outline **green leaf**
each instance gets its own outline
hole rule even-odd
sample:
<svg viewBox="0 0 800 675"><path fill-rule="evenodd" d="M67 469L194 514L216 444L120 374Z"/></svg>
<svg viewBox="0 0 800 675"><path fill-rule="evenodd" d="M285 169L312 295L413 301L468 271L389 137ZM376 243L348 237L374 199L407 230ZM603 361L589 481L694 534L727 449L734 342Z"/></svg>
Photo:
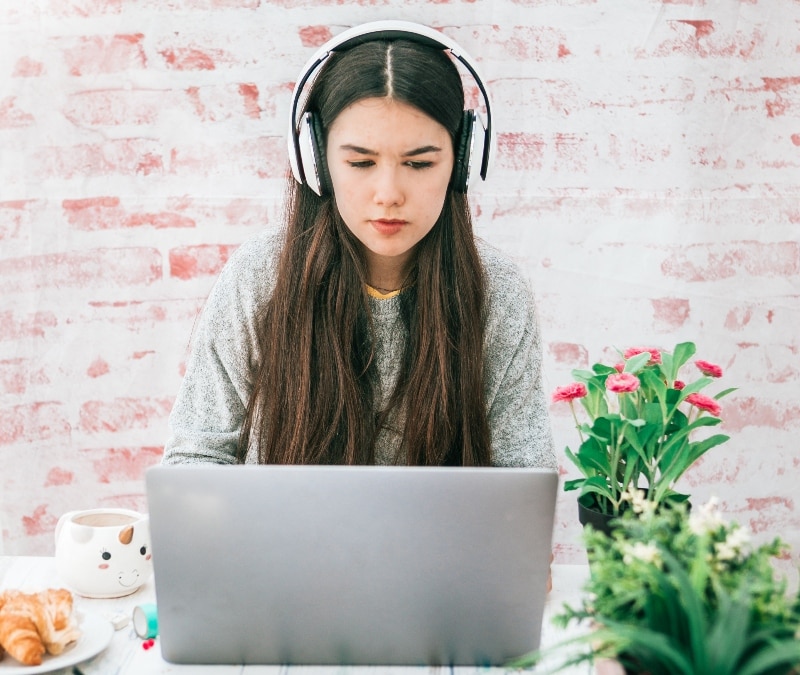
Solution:
<svg viewBox="0 0 800 675"><path fill-rule="evenodd" d="M623 372L635 374L644 368L651 358L651 354L648 352L643 352L632 357L626 361Z"/></svg>
<svg viewBox="0 0 800 675"><path fill-rule="evenodd" d="M623 435L628 444L632 447L638 456L644 463L648 462L650 458L641 441L644 434L641 433L641 430L636 428L636 426L631 424L623 426Z"/></svg>
<svg viewBox="0 0 800 675"><path fill-rule="evenodd" d="M657 425L663 428L665 425L663 410L659 403L647 402L642 407L642 416L647 423Z"/></svg>
<svg viewBox="0 0 800 675"><path fill-rule="evenodd" d="M787 673L795 671L788 670L792 667L796 668L800 662L800 642L792 638L781 640L772 640L765 643L765 647L757 651L744 663L739 665L736 671L736 675L762 675L778 669L779 666L786 669Z"/></svg>
<svg viewBox="0 0 800 675"><path fill-rule="evenodd" d="M701 391L713 381L713 378L707 377L701 377L693 382L686 384L684 388L680 392L680 398L682 402L688 395Z"/></svg>
<svg viewBox="0 0 800 675"><path fill-rule="evenodd" d="M607 622L608 631L601 630L594 634L598 640L612 640L618 642L618 648L622 651L627 651L634 645L637 656L643 651L650 654L654 661L667 667L669 672L675 675L695 675L704 671L695 671L691 662L672 642L666 634L639 626L627 625L615 622ZM648 668L648 660L640 659L643 667Z"/></svg>
<svg viewBox="0 0 800 675"><path fill-rule="evenodd" d="M605 475L609 474L611 470L605 440L600 441L589 431L589 437L584 440L579 449L575 460L579 466L586 475L594 475L595 472L599 472Z"/></svg>
<svg viewBox="0 0 800 675"><path fill-rule="evenodd" d="M676 378L678 369L674 367L674 360L672 354L668 352L662 352L662 362L660 366L660 370L666 382L672 384Z"/></svg>
<svg viewBox="0 0 800 675"><path fill-rule="evenodd" d="M707 673L706 654L704 648L704 641L708 628L704 605L693 586L686 572L675 557L667 551L662 549L661 554L670 573L669 578L665 573L661 572L661 585L674 583L680 595L688 633L690 640L690 648L694 658L694 665L699 673Z"/></svg>
<svg viewBox="0 0 800 675"><path fill-rule="evenodd" d="M587 387L587 395L579 399L582 406L592 420L597 417L608 413L608 402L606 398L605 382L605 378L592 377L583 380ZM581 379L575 374L581 371L573 371L573 374L577 380Z"/></svg>
<svg viewBox="0 0 800 675"><path fill-rule="evenodd" d="M622 419L619 415L613 414L610 414L596 419L591 427L586 432L590 437L595 439L599 443L604 446L608 446L619 432L617 431L622 423Z"/></svg>
<svg viewBox="0 0 800 675"><path fill-rule="evenodd" d="M723 434L716 434L702 441L698 441L690 445L690 446L687 460L690 466L692 464L710 449L728 441L730 437Z"/></svg>
<svg viewBox="0 0 800 675"><path fill-rule="evenodd" d="M743 648L746 643L747 632L750 624L750 615L748 603L733 602L729 596L723 593L719 598L719 605L715 613L715 620L704 642L706 649L708 667L710 675L714 673L727 674L738 672L737 665L741 657Z"/></svg>
<svg viewBox="0 0 800 675"><path fill-rule="evenodd" d="M629 419L635 419L639 417L637 406L637 402L639 399L639 393L625 393L619 395L618 399L619 405L620 416Z"/></svg>
<svg viewBox="0 0 800 675"><path fill-rule="evenodd" d="M612 492L609 488L606 479L600 476L595 476L585 480L582 485L581 492L582 495L591 493L600 495L614 502L614 496Z"/></svg>
<svg viewBox="0 0 800 675"><path fill-rule="evenodd" d="M575 369L571 371L572 377L576 380L586 383L594 379L595 377L595 373L591 371L583 370L579 369Z"/></svg>
<svg viewBox="0 0 800 675"><path fill-rule="evenodd" d="M701 427L716 426L721 422L718 418L710 417L700 417L690 424L676 428L668 428L667 432L669 435L662 448L662 463L666 466L670 464L673 460L676 452L683 449L688 443L690 434L696 429ZM686 418L681 419L677 418L675 419L685 425Z"/></svg>
<svg viewBox="0 0 800 675"><path fill-rule="evenodd" d="M686 633L686 623L682 614L680 599L675 589L670 585L662 586L659 593L649 593L645 605L646 626L672 637L673 642L679 645L685 645L689 639Z"/></svg>
<svg viewBox="0 0 800 675"><path fill-rule="evenodd" d="M672 353L673 366L676 375L680 369L696 352L696 347L694 343L690 342L678 343ZM674 375L671 379L675 379Z"/></svg>
<svg viewBox="0 0 800 675"><path fill-rule="evenodd" d="M623 465L624 469L622 478L620 482L623 487L629 486L635 473L638 477L642 472L641 469L638 465L638 462L625 462Z"/></svg>
<svg viewBox="0 0 800 675"><path fill-rule="evenodd" d="M668 388L667 383L663 380L663 376L658 370L646 369L640 373L639 378L646 390L647 390L651 397L664 398L666 392Z"/></svg>
<svg viewBox="0 0 800 675"><path fill-rule="evenodd" d="M691 432L699 426L714 426L719 422L714 418L700 418L693 424L672 434L662 448L661 471L665 473L677 464L683 464L685 469L711 448L727 441L730 437L720 434L716 434L705 439L693 442L689 442L688 438ZM696 424L702 420L709 420L709 424Z"/></svg>
<svg viewBox="0 0 800 675"><path fill-rule="evenodd" d="M585 464L581 458L575 454L567 447L565 450L565 454L568 459L576 466L583 475L589 477L595 475L596 471L592 470L590 466Z"/></svg>

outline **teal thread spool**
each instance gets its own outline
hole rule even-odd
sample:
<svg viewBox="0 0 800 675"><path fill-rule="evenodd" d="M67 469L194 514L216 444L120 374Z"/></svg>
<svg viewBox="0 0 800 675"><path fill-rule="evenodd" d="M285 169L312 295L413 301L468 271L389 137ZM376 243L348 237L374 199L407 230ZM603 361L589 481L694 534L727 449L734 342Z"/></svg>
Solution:
<svg viewBox="0 0 800 675"><path fill-rule="evenodd" d="M158 634L158 629L157 608L155 604L142 604L133 608L132 619L135 631L138 636L143 639L155 638Z"/></svg>

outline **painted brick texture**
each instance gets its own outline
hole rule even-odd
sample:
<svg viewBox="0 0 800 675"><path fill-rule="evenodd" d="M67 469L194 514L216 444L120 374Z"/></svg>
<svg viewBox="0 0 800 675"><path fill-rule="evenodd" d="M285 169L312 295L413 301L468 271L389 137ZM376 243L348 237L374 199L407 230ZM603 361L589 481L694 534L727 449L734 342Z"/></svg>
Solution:
<svg viewBox="0 0 800 675"><path fill-rule="evenodd" d="M515 257L535 285L545 343L545 388L569 382L571 371L633 344L670 348L684 338L696 341L701 357L725 367L725 384L739 388L723 405L723 430L733 437L690 471L683 486L700 501L716 493L730 515L765 537L778 532L791 542L800 561L800 507L795 488L800 462L796 441L800 428L800 2L697 0L465 0L435 1L190 0L123 2L119 0L8 0L0 4L0 544L6 554L51 554L53 524L65 510L106 505L145 509L142 472L159 461L195 318L221 266L243 239L280 223L289 99L296 74L316 47L347 26L379 18L402 18L438 26L477 58L494 98L497 146L490 179L472 192L477 233ZM554 543L558 562L583 559L573 493L560 495ZM575 443L575 433L567 409L552 407L557 450ZM560 453L563 478L574 471ZM467 100L479 100L471 83Z"/></svg>

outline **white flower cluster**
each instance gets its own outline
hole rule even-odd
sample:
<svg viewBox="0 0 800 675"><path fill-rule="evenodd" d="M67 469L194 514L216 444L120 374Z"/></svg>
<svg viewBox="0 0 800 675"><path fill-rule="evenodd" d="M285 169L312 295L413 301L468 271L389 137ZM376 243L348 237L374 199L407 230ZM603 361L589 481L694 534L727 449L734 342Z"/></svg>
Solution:
<svg viewBox="0 0 800 675"><path fill-rule="evenodd" d="M663 563L657 546L653 543L634 542L634 544L626 546L623 555L623 561L629 565L636 560L655 565L660 569Z"/></svg>
<svg viewBox="0 0 800 675"><path fill-rule="evenodd" d="M624 502L630 502L634 513L639 514L649 514L655 512L656 504L646 498L645 490L630 487L621 494L621 500Z"/></svg>
<svg viewBox="0 0 800 675"><path fill-rule="evenodd" d="M723 562L737 559L742 555L744 547L749 543L750 539L749 534L743 529L737 526L729 532L724 542L715 543L715 551L717 560Z"/></svg>
<svg viewBox="0 0 800 675"><path fill-rule="evenodd" d="M717 533L724 528L729 528L723 541L714 544L714 557L716 562L722 566L727 562L739 559L743 554L745 546L750 542L750 536L747 531L735 524L731 525L723 519L718 510L719 500L713 496L708 502L700 507L697 512L690 515L689 520L689 528L695 535L702 536Z"/></svg>
<svg viewBox="0 0 800 675"><path fill-rule="evenodd" d="M692 532L697 535L704 535L716 532L727 524L718 511L719 501L717 497L711 497L707 503L700 506L697 510L692 512L689 517L689 527Z"/></svg>

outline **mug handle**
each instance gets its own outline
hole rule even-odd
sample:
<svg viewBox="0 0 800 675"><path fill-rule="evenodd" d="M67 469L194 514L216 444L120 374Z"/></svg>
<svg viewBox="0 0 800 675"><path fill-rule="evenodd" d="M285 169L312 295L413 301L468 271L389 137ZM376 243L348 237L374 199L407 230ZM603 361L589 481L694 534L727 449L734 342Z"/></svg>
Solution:
<svg viewBox="0 0 800 675"><path fill-rule="evenodd" d="M54 537L56 546L58 545L59 536L64 523L75 514L79 511L73 510L62 515L57 522L55 529Z"/></svg>

